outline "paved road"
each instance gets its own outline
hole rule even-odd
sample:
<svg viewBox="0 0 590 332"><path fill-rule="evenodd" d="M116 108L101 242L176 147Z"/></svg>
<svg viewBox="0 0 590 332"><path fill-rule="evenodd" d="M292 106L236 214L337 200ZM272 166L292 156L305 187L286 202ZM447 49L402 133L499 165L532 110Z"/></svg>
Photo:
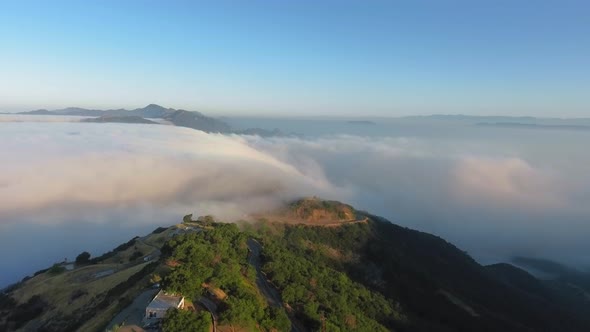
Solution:
<svg viewBox="0 0 590 332"><path fill-rule="evenodd" d="M198 301L200 303L210 312L212 318L213 326L213 332L216 332L217 322L218 318L217 313L217 306L214 302L209 299L205 297L201 297Z"/></svg>
<svg viewBox="0 0 590 332"><path fill-rule="evenodd" d="M151 289L145 291L136 297L132 304L125 308L118 314L113 319L108 326L109 329L116 325L123 325L121 324L130 325L134 324L142 327L142 321L145 315L145 310L147 306L151 301L155 295L159 290L157 289Z"/></svg>
<svg viewBox="0 0 590 332"><path fill-rule="evenodd" d="M280 294L277 289L274 288L266 278L261 269L260 254L262 250L262 245L251 237L248 241L248 246L250 250L250 254L248 259L250 264L255 267L257 273L256 278L256 284L267 300L270 306L277 307L284 307ZM290 314L289 317L292 327L290 332L303 332L308 331L294 316Z"/></svg>
<svg viewBox="0 0 590 332"><path fill-rule="evenodd" d="M250 264L255 267L257 273L256 278L256 283L258 287L266 298L269 304L274 307L282 307L282 302L281 297L278 291L273 287L269 283L261 270L260 253L262 249L260 243L253 239L248 239L248 245L250 250L249 261Z"/></svg>
<svg viewBox="0 0 590 332"><path fill-rule="evenodd" d="M154 249L149 255L151 255L151 257L150 261L153 261L158 260L161 255L161 248L157 246L146 242L145 239L150 235L146 236L137 239L141 242L141 243Z"/></svg>

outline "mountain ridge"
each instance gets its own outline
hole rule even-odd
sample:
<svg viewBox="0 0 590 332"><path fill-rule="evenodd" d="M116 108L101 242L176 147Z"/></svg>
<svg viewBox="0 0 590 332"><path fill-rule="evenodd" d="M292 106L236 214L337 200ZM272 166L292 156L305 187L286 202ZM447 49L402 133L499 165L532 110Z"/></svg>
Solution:
<svg viewBox="0 0 590 332"><path fill-rule="evenodd" d="M275 137L290 136L277 129L270 130L261 128L249 128L242 130L238 130L233 128L223 120L207 116L197 111L189 111L181 109L166 108L156 104L150 104L142 108L138 108L130 110L122 109L112 109L104 110L88 109L77 107L71 107L53 110L41 109L16 113L24 115L45 115L68 116L82 116L93 117L93 119L86 119L81 122L107 123L111 122L120 123L156 123L150 120L150 118L164 120L176 126L185 127L200 130L209 133L236 134L243 135L255 135L263 137Z"/></svg>
<svg viewBox="0 0 590 332"><path fill-rule="evenodd" d="M248 223L220 223L209 215L193 220L189 214L182 224L158 229L148 236L137 237L110 252L87 261L69 271L56 266L38 273L7 290L0 297L0 328L42 326L45 331L93 330L102 326L122 309L158 275L164 290L179 293L193 300L205 293L218 303L220 323L238 326L267 326L262 331L291 331L289 320L305 330L318 331L329 326L332 330L364 331L368 329L415 332L438 331L586 331L589 325L590 301L572 287L573 279L544 281L515 266L505 263L483 266L457 247L438 236L396 225L381 217L357 210L346 204L312 197L290 202L278 210L256 216ZM262 271L280 298L263 311L244 311L239 317L236 311L242 302L266 306L260 286L241 288L240 284L254 285L254 274ZM100 292L83 295L97 287L97 274L104 278ZM253 241L259 244L258 259L251 259ZM54 297L64 297L70 301L59 305L51 302ZM362 219L366 222L349 223L349 219ZM326 220L338 223L327 225L321 222ZM77 311L69 312L71 306L73 302ZM228 295L216 299L215 293ZM575 284L580 290L587 285ZM259 264L250 270L248 264ZM53 280L50 289L45 285ZM120 303L114 307L106 303Z"/></svg>

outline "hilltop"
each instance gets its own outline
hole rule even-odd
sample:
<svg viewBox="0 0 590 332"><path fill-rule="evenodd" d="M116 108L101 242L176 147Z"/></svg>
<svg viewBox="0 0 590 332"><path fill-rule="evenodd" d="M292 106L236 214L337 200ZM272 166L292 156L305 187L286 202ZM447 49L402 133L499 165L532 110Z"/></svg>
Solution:
<svg viewBox="0 0 590 332"><path fill-rule="evenodd" d="M144 312L130 309L139 302L134 300L156 293L150 286L155 283L169 293L185 296L189 311L173 311L163 322L164 331L175 331L174 326L189 321L206 332L213 323L218 331L574 331L586 331L590 323L589 287L573 279L561 280L540 280L520 268L506 263L489 266L480 265L464 252L439 237L395 225L387 220L336 201L307 198L287 204L279 210L258 214L252 222L222 223L209 216L193 219L190 214L185 217L182 224L156 230L150 235L135 238L106 254L80 262L70 270L60 265L41 271L8 290L0 299L0 330L74 331L101 331L123 322L138 324L142 319L124 312Z"/></svg>
<svg viewBox="0 0 590 332"><path fill-rule="evenodd" d="M316 197L309 197L294 201L285 205L284 207L273 211L269 211L262 214L253 214L254 219L263 219L276 222L298 224L333 226L340 225L344 223L348 223L360 221L364 221L365 218L357 219L357 214L352 206L335 201L322 200Z"/></svg>

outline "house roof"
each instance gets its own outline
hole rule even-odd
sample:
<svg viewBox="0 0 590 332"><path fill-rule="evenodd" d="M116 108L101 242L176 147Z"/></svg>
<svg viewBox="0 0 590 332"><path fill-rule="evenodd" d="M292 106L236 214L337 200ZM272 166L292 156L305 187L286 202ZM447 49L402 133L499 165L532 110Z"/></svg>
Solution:
<svg viewBox="0 0 590 332"><path fill-rule="evenodd" d="M149 309L167 309L172 307L177 308L183 298L182 296L167 295L160 291L154 298L148 306Z"/></svg>

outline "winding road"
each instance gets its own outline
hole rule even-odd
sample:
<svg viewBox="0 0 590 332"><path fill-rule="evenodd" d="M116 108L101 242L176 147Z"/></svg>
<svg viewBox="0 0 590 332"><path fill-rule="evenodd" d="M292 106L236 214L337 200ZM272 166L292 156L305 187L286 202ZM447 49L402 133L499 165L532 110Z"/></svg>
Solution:
<svg viewBox="0 0 590 332"><path fill-rule="evenodd" d="M201 304L210 312L212 320L212 331L215 332L217 331L217 318L218 320L217 313L217 306L214 302L207 298L203 296L199 298L198 302Z"/></svg>
<svg viewBox="0 0 590 332"><path fill-rule="evenodd" d="M261 268L260 254L262 250L261 244L257 241L251 238L248 241L248 246L250 250L250 254L248 258L249 264L255 267L257 273L256 278L256 284L266 299L270 306L277 307L283 307L288 314L291 324L291 332L307 332L308 330L284 307L280 294L276 288L274 288L266 278Z"/></svg>

